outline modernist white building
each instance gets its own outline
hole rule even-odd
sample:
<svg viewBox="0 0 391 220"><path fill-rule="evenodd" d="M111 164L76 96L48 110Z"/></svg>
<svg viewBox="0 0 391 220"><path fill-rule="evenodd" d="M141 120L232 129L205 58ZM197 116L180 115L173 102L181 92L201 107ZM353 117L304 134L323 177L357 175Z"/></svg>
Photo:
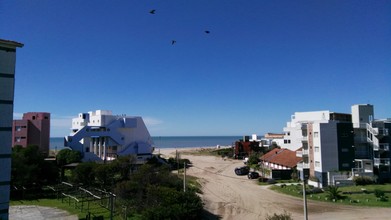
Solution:
<svg viewBox="0 0 391 220"><path fill-rule="evenodd" d="M16 47L23 47L23 44L12 41L4 40L0 40L0 115L0 185L0 218L5 220L9 218L9 205L10 191L11 169L12 134L13 109L14 97L15 74L16 52Z"/></svg>
<svg viewBox="0 0 391 220"><path fill-rule="evenodd" d="M75 150L82 152L83 158L84 161L93 160L111 160L117 158L118 156L131 155L137 156L138 160L145 160L146 158L150 158L153 152L153 141L141 117L137 117L122 115L113 115L111 111L103 110L98 110L94 112L80 113L77 118L72 119L72 131L70 135L65 138L65 145Z"/></svg>
<svg viewBox="0 0 391 220"><path fill-rule="evenodd" d="M327 111L314 111L312 112L297 112L291 116L291 120L284 129L284 143L282 147L293 151L297 151L297 156L302 157L303 162L298 164L297 168L300 172L305 168L310 170L310 175L318 179L318 186L322 187L330 184L330 179L327 172L346 170L350 171L354 164L353 131L350 114L338 113Z"/></svg>

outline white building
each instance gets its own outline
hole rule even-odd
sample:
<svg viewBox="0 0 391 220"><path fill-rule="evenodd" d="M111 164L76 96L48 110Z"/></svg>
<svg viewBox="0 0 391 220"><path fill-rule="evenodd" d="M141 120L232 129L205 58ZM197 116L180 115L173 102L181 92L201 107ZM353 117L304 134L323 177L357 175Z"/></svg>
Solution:
<svg viewBox="0 0 391 220"><path fill-rule="evenodd" d="M23 47L23 44L12 41L4 40L0 40L0 115L0 170L1 168L0 177L0 218L5 220L9 218L9 205L10 191L11 169L12 134L13 110L14 96L15 74L16 52L16 47Z"/></svg>
<svg viewBox="0 0 391 220"><path fill-rule="evenodd" d="M303 158L303 162L298 165L297 169L301 171L305 168L310 170L310 176L318 180L318 186L322 187L330 184L328 176L328 172L345 170L350 171L354 164L353 131L350 114L338 113L327 111L315 111L311 112L297 112L291 116L291 120L284 129L284 143L281 147L294 151L301 149L296 153Z"/></svg>
<svg viewBox="0 0 391 220"><path fill-rule="evenodd" d="M153 150L153 141L141 117L132 117L124 115L113 115L111 111L102 110L98 110L94 112L80 113L77 118L72 119L72 132L69 136L65 137L65 145L75 150L82 152L84 161L93 160L111 160L117 158L118 156L131 155L137 156L138 161L143 160L151 157Z"/></svg>

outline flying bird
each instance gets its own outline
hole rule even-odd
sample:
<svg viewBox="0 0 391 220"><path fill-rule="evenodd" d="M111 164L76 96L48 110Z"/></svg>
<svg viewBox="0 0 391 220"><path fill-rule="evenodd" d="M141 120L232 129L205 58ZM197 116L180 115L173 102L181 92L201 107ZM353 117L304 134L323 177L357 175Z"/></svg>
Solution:
<svg viewBox="0 0 391 220"><path fill-rule="evenodd" d="M155 14L155 11L157 10L154 9L149 12L151 14Z"/></svg>
<svg viewBox="0 0 391 220"><path fill-rule="evenodd" d="M176 42L176 40L172 40L171 43L173 46Z"/></svg>
<svg viewBox="0 0 391 220"><path fill-rule="evenodd" d="M211 32L207 30L206 29L205 33L208 34Z"/></svg>

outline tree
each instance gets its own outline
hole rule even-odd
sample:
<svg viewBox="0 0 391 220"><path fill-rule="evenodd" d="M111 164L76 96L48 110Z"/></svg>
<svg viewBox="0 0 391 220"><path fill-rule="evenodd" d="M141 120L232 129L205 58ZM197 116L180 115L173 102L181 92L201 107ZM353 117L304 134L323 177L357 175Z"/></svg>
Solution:
<svg viewBox="0 0 391 220"><path fill-rule="evenodd" d="M86 186L89 186L94 184L95 182L95 175L93 171L95 166L98 165L94 162L85 162L77 165L75 169L72 171L72 175L71 180L73 183L82 184Z"/></svg>
<svg viewBox="0 0 391 220"><path fill-rule="evenodd" d="M80 162L82 158L82 156L80 152L79 151L75 151L68 149L63 149L59 151L56 157L57 164L61 167L67 164Z"/></svg>
<svg viewBox="0 0 391 220"><path fill-rule="evenodd" d="M47 182L52 182L56 180L58 176L55 165L45 162L44 157L38 146L34 145L29 146L25 148L19 145L13 147L12 154L11 185L22 186L27 187L33 185L41 185Z"/></svg>
<svg viewBox="0 0 391 220"><path fill-rule="evenodd" d="M261 154L259 153L254 153L252 154L251 154L247 162L247 163L249 166L254 165L258 165L259 161L260 163L260 159L259 159Z"/></svg>

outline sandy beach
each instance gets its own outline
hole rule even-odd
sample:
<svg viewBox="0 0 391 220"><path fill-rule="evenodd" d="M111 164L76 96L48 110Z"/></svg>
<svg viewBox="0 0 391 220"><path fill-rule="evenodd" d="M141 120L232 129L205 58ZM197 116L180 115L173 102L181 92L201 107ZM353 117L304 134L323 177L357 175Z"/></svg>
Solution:
<svg viewBox="0 0 391 220"><path fill-rule="evenodd" d="M180 152L181 158L187 158L192 162L192 166L187 170L187 174L198 178L202 186L203 193L200 195L205 205L204 206L207 211L223 219L229 220L234 219L244 219L248 220L257 219L265 219L266 215L271 215L275 213L282 213L286 211L292 215L293 219L304 219L303 204L302 199L281 194L268 189L268 186L261 186L257 185L256 180L250 180L245 176L236 176L233 168L244 165L242 161L212 156L197 156L188 154L188 152L200 151L209 147L202 148L168 148L160 149L160 154L164 157L175 157L176 151ZM377 208L363 207L340 205L331 203L312 201L308 200L308 219L314 220L329 219L389 219L389 213L391 213L391 208Z"/></svg>

